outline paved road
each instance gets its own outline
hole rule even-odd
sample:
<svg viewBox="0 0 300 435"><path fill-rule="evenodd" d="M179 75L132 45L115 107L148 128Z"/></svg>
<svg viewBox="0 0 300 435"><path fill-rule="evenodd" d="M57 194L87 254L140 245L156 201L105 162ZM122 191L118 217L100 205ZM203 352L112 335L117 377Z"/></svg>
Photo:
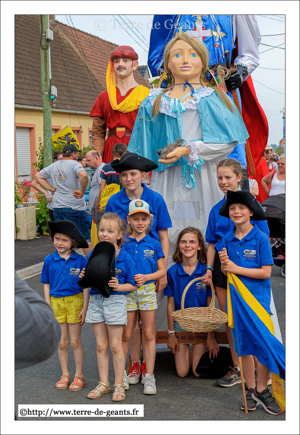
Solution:
<svg viewBox="0 0 300 435"><path fill-rule="evenodd" d="M157 353L155 371L158 393L154 396L147 396L143 394L143 386L139 384L130 387L126 394L126 404L144 404L144 416L142 420L201 421L209 420L218 421L257 421L284 422L286 413L278 416L273 416L267 413L259 406L256 411L246 415L240 409L242 397L242 390L241 385L230 388L219 388L214 379L197 379L191 374L183 380L176 375L173 354L167 349L159 349ZM78 404L91 405L91 401L86 398L88 391L95 387L98 381L98 373L96 357L95 341L91 325L85 324L82 329L82 339L85 355L84 372L87 382L83 390L75 393L68 390L62 391L55 390L55 384L60 376L60 368L57 355L54 355L46 361L33 367L16 372L15 379L15 410L17 414L17 404ZM272 289L283 339L285 343L285 282L280 273L280 269L273 265L272 272ZM43 289L39 274L26 280L29 285L43 295ZM29 266L25 260L20 268L20 260L23 244L16 242L16 269ZM100 399L93 401L92 405L112 404L111 395L107 394ZM70 347L70 374L75 373L72 350ZM37 256L34 243L32 243L32 256ZM113 371L111 363L110 368L110 379L113 383ZM187 432L191 434L193 426L187 426ZM51 251L51 243L47 242L47 249ZM210 433L217 433L212 427ZM43 261L38 256L37 262ZM89 419L98 420L97 416ZM110 418L105 420L116 420L116 418ZM23 420L30 420L30 418L23 418ZM40 418L34 418L35 422Z"/></svg>

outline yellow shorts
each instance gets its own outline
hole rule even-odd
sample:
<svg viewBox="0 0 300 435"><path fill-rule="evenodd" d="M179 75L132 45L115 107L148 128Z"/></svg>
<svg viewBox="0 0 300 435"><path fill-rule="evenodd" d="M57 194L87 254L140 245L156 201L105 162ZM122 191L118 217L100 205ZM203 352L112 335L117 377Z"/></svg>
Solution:
<svg viewBox="0 0 300 435"><path fill-rule="evenodd" d="M63 297L51 297L51 304L55 317L59 323L65 323L65 322L73 324L80 323L81 319L78 319L79 314L83 307L83 292L77 294Z"/></svg>
<svg viewBox="0 0 300 435"><path fill-rule="evenodd" d="M133 291L127 295L127 311L134 311L138 309L147 311L154 310L158 308L156 294L156 289L155 285L152 281L151 283L145 284L137 288L137 290Z"/></svg>

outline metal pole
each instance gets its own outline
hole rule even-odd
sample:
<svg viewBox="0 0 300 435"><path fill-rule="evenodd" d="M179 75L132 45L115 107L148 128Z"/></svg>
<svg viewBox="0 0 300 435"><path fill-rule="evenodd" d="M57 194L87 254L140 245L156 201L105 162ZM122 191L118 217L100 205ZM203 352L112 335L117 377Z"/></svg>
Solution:
<svg viewBox="0 0 300 435"><path fill-rule="evenodd" d="M50 48L49 43L46 38L46 31L49 27L49 15L40 15L40 46L41 68L42 101L43 107L44 146L43 157L43 162L44 168L52 163L52 153L51 149L52 143L52 115L51 111L50 88L50 70L49 66L50 54Z"/></svg>

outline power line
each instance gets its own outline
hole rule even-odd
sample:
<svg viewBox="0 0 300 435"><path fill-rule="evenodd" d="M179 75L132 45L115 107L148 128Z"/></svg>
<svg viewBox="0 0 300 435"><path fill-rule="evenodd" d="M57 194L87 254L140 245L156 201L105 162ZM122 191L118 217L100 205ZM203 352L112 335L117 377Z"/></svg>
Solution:
<svg viewBox="0 0 300 435"><path fill-rule="evenodd" d="M261 35L261 37L265 37L280 36L285 35L285 33L279 33L281 34L277 34L265 35Z"/></svg>
<svg viewBox="0 0 300 435"><path fill-rule="evenodd" d="M281 44L278 45L280 46L273 47L264 51L259 53L260 54L264 53L271 50L275 48L277 48L282 45L286 43L285 42Z"/></svg>
<svg viewBox="0 0 300 435"><path fill-rule="evenodd" d="M149 43L146 39L138 29L136 29L138 32L146 42L147 46L149 46ZM132 24L129 18L127 17L129 16L124 15L128 20L132 26L134 26L133 22Z"/></svg>
<svg viewBox="0 0 300 435"><path fill-rule="evenodd" d="M259 66L258 68L262 69L271 70L283 70L284 72L285 68L271 68L263 67Z"/></svg>
<svg viewBox="0 0 300 435"><path fill-rule="evenodd" d="M259 15L260 16L264 18L265 18L281 22L285 22L285 18L284 20L281 20L274 18L269 17L271 16Z"/></svg>
<svg viewBox="0 0 300 435"><path fill-rule="evenodd" d="M269 89L274 91L275 92L279 93L283 95L285 95L285 93L283 93L267 86L265 85L264 85L256 80L252 78L253 81L256 82L261 85Z"/></svg>
<svg viewBox="0 0 300 435"><path fill-rule="evenodd" d="M117 19L114 15L112 15L114 18L118 23L121 27L119 27L126 31L126 33L140 46L147 54L147 50L145 50L145 48L140 45L132 36L132 34L131 36L123 26L122 28L122 25Z"/></svg>
<svg viewBox="0 0 300 435"><path fill-rule="evenodd" d="M278 46L274 46L267 44L261 43L258 45L262 45L274 48L277 48L285 50L286 49ZM285 44L283 43L281 44L279 45L281 45Z"/></svg>
<svg viewBox="0 0 300 435"><path fill-rule="evenodd" d="M126 24L127 28L129 28L129 30L131 30L143 44L145 44L147 47L148 49L148 44L147 44L143 41L142 41L138 35L134 32L133 28L128 27L128 23L125 22L123 18L119 15L118 15L121 20Z"/></svg>

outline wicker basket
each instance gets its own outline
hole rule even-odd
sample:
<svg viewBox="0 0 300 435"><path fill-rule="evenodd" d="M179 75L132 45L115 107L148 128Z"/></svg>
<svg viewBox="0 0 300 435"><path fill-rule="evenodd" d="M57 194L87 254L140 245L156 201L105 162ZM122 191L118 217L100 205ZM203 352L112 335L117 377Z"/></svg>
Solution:
<svg viewBox="0 0 300 435"><path fill-rule="evenodd" d="M175 320L181 327L187 331L196 332L208 332L212 331L216 329L228 321L228 317L226 313L222 311L215 308L215 290L213 284L211 284L212 296L211 302L209 307L190 308L184 309L185 296L190 286L195 282L204 278L202 277L193 280L187 285L182 295L181 302L181 310L178 310L171 313Z"/></svg>

